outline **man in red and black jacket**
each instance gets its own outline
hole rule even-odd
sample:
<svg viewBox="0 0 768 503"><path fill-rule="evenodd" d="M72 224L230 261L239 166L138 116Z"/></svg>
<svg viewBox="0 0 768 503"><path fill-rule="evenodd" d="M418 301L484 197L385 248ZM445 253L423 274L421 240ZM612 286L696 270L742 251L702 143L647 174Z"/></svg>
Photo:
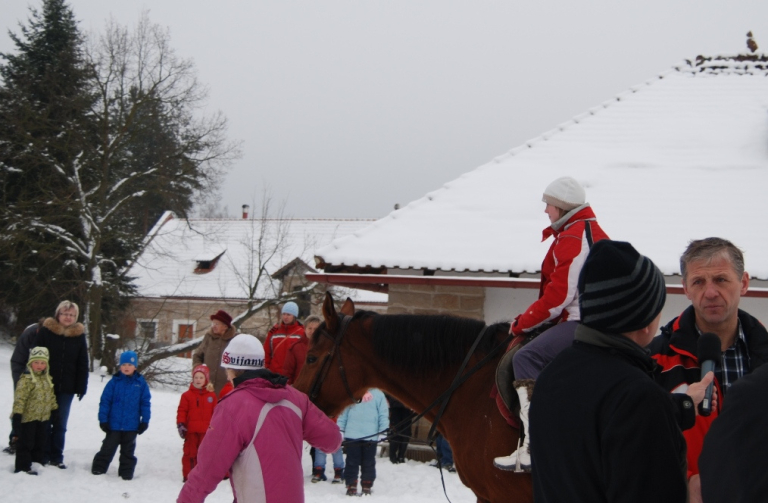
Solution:
<svg viewBox="0 0 768 503"><path fill-rule="evenodd" d="M722 355L715 363L715 383L720 400L710 416L697 416L695 426L683 432L686 439L690 498L691 503L701 501L698 461L705 435L727 398L729 387L740 378L768 361L768 332L759 321L747 313L738 309L740 298L748 291L749 277L745 271L742 252L729 241L718 238L709 238L691 242L681 258L682 281L685 293L692 304L678 317L662 328L661 334L653 340L649 348L658 365L655 376L656 381L669 391L675 393L685 393L689 385L701 380L701 370L697 355L699 335L712 332L720 338Z"/></svg>

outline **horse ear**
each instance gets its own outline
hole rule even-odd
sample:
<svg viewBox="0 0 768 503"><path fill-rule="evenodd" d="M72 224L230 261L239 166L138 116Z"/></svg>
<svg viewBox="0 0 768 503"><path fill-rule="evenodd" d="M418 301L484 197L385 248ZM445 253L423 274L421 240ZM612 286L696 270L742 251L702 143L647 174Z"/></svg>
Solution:
<svg viewBox="0 0 768 503"><path fill-rule="evenodd" d="M333 298L330 292L326 292L326 295L323 303L322 310L323 317L327 328L330 333L335 333L338 327L338 317L335 308Z"/></svg>
<svg viewBox="0 0 768 503"><path fill-rule="evenodd" d="M349 316L353 316L355 312L355 307L353 301L348 297L343 305L341 309L341 313L346 315Z"/></svg>

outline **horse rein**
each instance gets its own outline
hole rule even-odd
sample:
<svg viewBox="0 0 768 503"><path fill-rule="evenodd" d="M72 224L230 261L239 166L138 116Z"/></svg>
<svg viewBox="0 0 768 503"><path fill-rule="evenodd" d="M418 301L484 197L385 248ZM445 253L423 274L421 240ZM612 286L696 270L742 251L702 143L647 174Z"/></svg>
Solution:
<svg viewBox="0 0 768 503"><path fill-rule="evenodd" d="M341 321L336 337L332 337L324 328L319 335L325 336L330 338L334 341L334 345L331 350L325 357L318 373L312 383L309 396L312 403L318 395L323 383L332 365L333 356L338 352L339 360L339 370L344 387L353 403L360 403L362 399L355 399L348 382L345 369L343 363L340 345L348 327L351 321L352 317L343 314L339 314Z"/></svg>

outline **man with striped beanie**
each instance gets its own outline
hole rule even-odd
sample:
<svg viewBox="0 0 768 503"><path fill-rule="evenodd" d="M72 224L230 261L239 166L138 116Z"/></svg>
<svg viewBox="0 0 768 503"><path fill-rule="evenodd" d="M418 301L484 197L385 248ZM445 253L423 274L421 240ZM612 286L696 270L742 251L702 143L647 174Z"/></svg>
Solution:
<svg viewBox="0 0 768 503"><path fill-rule="evenodd" d="M563 351L540 374L530 409L532 469L534 498L537 502L567 501L578 502L611 501L687 501L685 443L679 424L692 425L694 420L694 400L684 395L676 400L652 379L654 362L645 348L656 334L666 297L664 277L650 259L638 253L629 243L604 240L593 245L580 274L578 284L581 319L576 331L573 346Z"/></svg>

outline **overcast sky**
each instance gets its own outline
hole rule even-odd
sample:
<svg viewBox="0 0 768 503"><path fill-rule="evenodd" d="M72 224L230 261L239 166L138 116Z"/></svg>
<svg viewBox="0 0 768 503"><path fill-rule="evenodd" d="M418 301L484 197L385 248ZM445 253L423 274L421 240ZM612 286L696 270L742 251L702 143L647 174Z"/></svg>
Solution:
<svg viewBox="0 0 768 503"><path fill-rule="evenodd" d="M133 26L146 8L151 21L169 27L176 52L195 61L200 80L210 87L209 111L220 110L229 118L229 138L243 140L243 156L232 168L222 187L223 202L232 216L239 214L242 203L258 204L265 185L276 201L285 201L287 214L298 217L382 217L397 203L403 205L629 88L661 73L688 57L746 52L746 32L752 30L761 50L768 50L768 1L677 0L587 1L321 0L219 0L215 2L196 0L69 0L84 32L101 31L110 14L121 24ZM14 50L6 31L19 32L17 22L28 18L27 5L41 6L41 1L4 0L2 9L0 51ZM515 186L509 186L509 197L515 197Z"/></svg>

